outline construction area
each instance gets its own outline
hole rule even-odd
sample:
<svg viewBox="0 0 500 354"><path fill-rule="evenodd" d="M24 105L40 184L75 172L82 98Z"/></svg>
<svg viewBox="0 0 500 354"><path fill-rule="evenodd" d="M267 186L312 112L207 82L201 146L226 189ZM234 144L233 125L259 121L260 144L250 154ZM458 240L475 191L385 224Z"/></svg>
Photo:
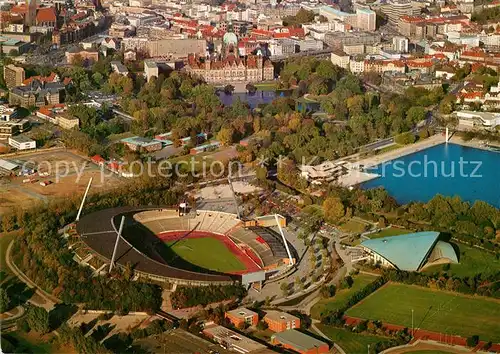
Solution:
<svg viewBox="0 0 500 354"><path fill-rule="evenodd" d="M120 184L121 180L119 176L107 170L101 171L100 167L92 163L86 159L68 150L57 150L48 152L35 152L19 155L9 155L0 160L0 215L10 210L14 207L28 208L39 202L47 203L49 200L83 194L89 179L93 177L93 191L98 191L115 187Z"/></svg>

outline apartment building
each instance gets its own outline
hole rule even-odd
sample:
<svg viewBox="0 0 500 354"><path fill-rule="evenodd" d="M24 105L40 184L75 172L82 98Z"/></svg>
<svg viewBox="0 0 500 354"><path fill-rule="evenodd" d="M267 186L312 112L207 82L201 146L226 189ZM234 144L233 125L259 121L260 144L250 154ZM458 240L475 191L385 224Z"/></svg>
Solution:
<svg viewBox="0 0 500 354"><path fill-rule="evenodd" d="M25 80L25 73L24 68L20 67L16 67L15 65L11 64L4 66L4 80L7 87L9 89L16 86L20 86L22 85L24 80Z"/></svg>

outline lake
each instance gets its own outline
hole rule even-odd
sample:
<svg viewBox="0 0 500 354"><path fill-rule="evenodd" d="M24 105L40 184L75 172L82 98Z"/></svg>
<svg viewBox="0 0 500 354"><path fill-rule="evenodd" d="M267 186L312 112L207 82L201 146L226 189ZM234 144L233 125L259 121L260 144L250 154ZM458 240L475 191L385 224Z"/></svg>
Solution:
<svg viewBox="0 0 500 354"><path fill-rule="evenodd" d="M500 152L488 151L449 143L435 146L428 149L387 162L370 169L369 172L378 173L381 177L362 184L362 188L373 188L383 186L399 203L404 204L413 201L427 202L437 194L448 196L458 195L464 200L472 203L477 200L482 200L500 209Z"/></svg>
<svg viewBox="0 0 500 354"><path fill-rule="evenodd" d="M238 98L243 102L247 102L252 109L257 107L258 105L263 103L266 104L271 102L275 99L276 95L276 91L258 91L252 94L248 93L249 92L243 93L234 93L229 95L222 91L218 91L218 95L221 101L225 106L229 106L233 104Z"/></svg>

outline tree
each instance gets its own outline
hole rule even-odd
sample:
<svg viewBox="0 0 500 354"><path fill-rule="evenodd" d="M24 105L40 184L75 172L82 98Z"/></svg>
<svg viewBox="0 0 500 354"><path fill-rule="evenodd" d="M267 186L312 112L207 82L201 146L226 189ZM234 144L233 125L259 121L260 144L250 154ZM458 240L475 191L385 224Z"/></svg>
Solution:
<svg viewBox="0 0 500 354"><path fill-rule="evenodd" d="M323 203L323 210L325 219L333 223L337 223L345 214L345 210L344 206L342 202L339 198L333 197L328 197Z"/></svg>
<svg viewBox="0 0 500 354"><path fill-rule="evenodd" d="M288 296L289 291L288 288L288 286L289 288L288 283L284 282L282 284L281 282L280 288L284 297Z"/></svg>
<svg viewBox="0 0 500 354"><path fill-rule="evenodd" d="M411 144L415 142L415 135L411 132L408 132L397 135L394 139L394 141L398 144L402 145L406 145Z"/></svg>
<svg viewBox="0 0 500 354"><path fill-rule="evenodd" d="M0 291L0 313L2 313L8 310L10 305L10 298L5 288L1 286Z"/></svg>
<svg viewBox="0 0 500 354"><path fill-rule="evenodd" d="M50 329L49 324L49 315L47 311L42 307L30 306L27 312L27 316L26 318L30 327L36 331L43 333L47 333Z"/></svg>
<svg viewBox="0 0 500 354"><path fill-rule="evenodd" d="M349 275L348 275L343 279L342 283L342 287L345 288L351 288L354 282L353 278Z"/></svg>
<svg viewBox="0 0 500 354"><path fill-rule="evenodd" d="M469 337L468 337L466 341L467 346L470 347L476 347L479 343L479 336L477 335L473 335Z"/></svg>
<svg viewBox="0 0 500 354"><path fill-rule="evenodd" d="M262 321L259 321L257 325L257 329L262 331L267 329L268 328L268 324L264 321L260 320Z"/></svg>
<svg viewBox="0 0 500 354"><path fill-rule="evenodd" d="M406 116L407 120L413 124L416 124L425 119L426 115L426 112L424 108L419 106L415 106L410 108L407 112Z"/></svg>
<svg viewBox="0 0 500 354"><path fill-rule="evenodd" d="M224 145L229 145L233 143L234 130L231 128L222 128L219 132L217 136L217 139Z"/></svg>

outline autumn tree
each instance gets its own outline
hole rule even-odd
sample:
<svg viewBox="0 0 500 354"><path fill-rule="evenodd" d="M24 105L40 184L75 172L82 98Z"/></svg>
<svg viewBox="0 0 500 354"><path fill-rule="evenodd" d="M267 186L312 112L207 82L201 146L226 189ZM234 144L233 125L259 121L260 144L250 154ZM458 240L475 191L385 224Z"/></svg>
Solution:
<svg viewBox="0 0 500 354"><path fill-rule="evenodd" d="M343 216L344 218L345 212L345 208L342 202L339 198L335 197L327 197L323 203L323 210L325 219L330 222L334 223L338 223Z"/></svg>

